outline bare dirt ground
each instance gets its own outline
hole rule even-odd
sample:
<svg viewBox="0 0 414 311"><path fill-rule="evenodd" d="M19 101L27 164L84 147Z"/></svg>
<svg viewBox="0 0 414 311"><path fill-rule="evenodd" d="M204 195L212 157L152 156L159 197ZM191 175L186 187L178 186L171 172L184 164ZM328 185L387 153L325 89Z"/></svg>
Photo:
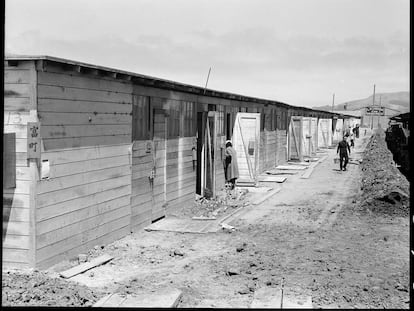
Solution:
<svg viewBox="0 0 414 311"><path fill-rule="evenodd" d="M289 176L279 192L261 204L245 206L240 215L229 223L238 230L231 232L220 231L216 233L198 234L155 231L150 232L142 231L105 246L97 247L89 252L90 259L106 253L116 258L108 263L67 280L58 279L57 272L70 267L71 262L64 262L44 272L26 272L23 277L13 272L3 274L2 305L40 305L50 303L56 306L78 305L85 306L92 304L107 293L134 294L168 287L180 289L183 293L179 307L216 307L245 308L249 306L257 289L263 287L279 289L283 278L286 295L301 296L312 296L313 308L409 308L409 235L408 202L404 194L409 195L400 174L392 169L392 163L382 163L378 171L378 158L384 157L380 136L368 147L376 150L363 153L357 149L368 142L368 136L359 138L350 157L363 158L362 165L349 164L347 172L339 171L338 164L334 164L335 149L327 149L328 158L317 166L309 179L301 179L300 174ZM393 187L382 188L381 196L375 187L380 183L384 186L385 180ZM208 217L217 206L209 207L209 213L200 213ZM390 200L382 200L387 194ZM400 199L394 195L398 191Z"/></svg>

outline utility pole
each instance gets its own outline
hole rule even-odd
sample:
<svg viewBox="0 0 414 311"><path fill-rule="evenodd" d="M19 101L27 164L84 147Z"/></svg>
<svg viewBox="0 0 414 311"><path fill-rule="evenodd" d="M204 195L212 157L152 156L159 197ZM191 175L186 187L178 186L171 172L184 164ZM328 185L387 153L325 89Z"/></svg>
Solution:
<svg viewBox="0 0 414 311"><path fill-rule="evenodd" d="M373 98L373 102L372 106L374 106L375 102L375 83L374 85ZM374 112L371 112L371 131L373 128L373 115L372 113Z"/></svg>
<svg viewBox="0 0 414 311"><path fill-rule="evenodd" d="M332 114L334 110L334 103L335 97L335 93L333 94L332 107Z"/></svg>
<svg viewBox="0 0 414 311"><path fill-rule="evenodd" d="M203 94L205 94L207 85L208 83L209 77L211 70L211 66L209 69L207 78L204 90Z"/></svg>
<svg viewBox="0 0 414 311"><path fill-rule="evenodd" d="M379 129L380 121L380 116L378 113L378 119L377 126ZM381 109L381 94L380 96L380 100L379 105Z"/></svg>

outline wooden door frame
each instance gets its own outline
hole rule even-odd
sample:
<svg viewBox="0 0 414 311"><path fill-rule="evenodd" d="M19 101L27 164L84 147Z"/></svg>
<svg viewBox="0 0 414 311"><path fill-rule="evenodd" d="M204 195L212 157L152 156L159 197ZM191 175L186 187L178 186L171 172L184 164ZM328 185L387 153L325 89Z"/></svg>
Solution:
<svg viewBox="0 0 414 311"><path fill-rule="evenodd" d="M234 124L232 142L234 149L238 143L237 137L234 133L240 132L240 140L241 140L246 158L247 164L249 168L249 176L256 184L258 176L260 167L259 168L260 152L260 127L261 115L260 113L242 112L238 112L236 115ZM244 117L253 118L256 120L254 138L254 167L252 168L251 160L247 150L248 146L248 142L244 141L243 135L241 129L241 124L240 120ZM239 151L236 149L237 153ZM237 130L236 125L238 128Z"/></svg>
<svg viewBox="0 0 414 311"><path fill-rule="evenodd" d="M302 134L303 128L302 123L303 121L301 116L291 116L288 131L288 160L292 160L291 145L292 143L290 137L291 136L290 129L292 128L293 139L294 138L298 139L299 141L295 140L294 145L296 148L298 156L298 161L303 161L302 144ZM299 134L297 138L296 135L294 124L294 120L300 121L299 122Z"/></svg>
<svg viewBox="0 0 414 311"><path fill-rule="evenodd" d="M167 150L168 128L168 115L164 109L156 107L150 107L151 114L151 118L152 122L151 127L151 140L153 144L154 148L152 149L154 160L154 165L156 168L156 159L157 153L156 155L155 140L155 132L154 128L155 124L155 114L164 115L164 145L165 161L167 161ZM153 218L153 212L155 207L154 198L154 191L153 184L151 190L152 194L152 198L151 219L151 223L165 217L165 214L160 217ZM163 205L167 204L166 195L166 183L167 185L166 178L167 178L166 173L166 163L163 167L164 179L163 185L164 191L163 190L164 201Z"/></svg>

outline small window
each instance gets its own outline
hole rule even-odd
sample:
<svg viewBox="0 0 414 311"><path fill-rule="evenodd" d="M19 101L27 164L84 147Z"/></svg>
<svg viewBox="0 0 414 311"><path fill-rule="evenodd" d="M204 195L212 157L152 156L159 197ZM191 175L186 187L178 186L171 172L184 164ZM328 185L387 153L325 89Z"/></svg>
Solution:
<svg viewBox="0 0 414 311"><path fill-rule="evenodd" d="M181 120L180 113L180 106L181 106L179 101L171 101L169 107L168 129L168 138L175 138L180 136L180 118Z"/></svg>
<svg viewBox="0 0 414 311"><path fill-rule="evenodd" d="M195 121L194 110L195 104L192 102L183 101L181 104L180 125L180 136L183 137L190 137L195 135L194 130L195 132Z"/></svg>
<svg viewBox="0 0 414 311"><path fill-rule="evenodd" d="M132 141L149 139L149 134L150 130L149 125L150 114L149 109L149 97L136 95L133 97L132 126Z"/></svg>
<svg viewBox="0 0 414 311"><path fill-rule="evenodd" d="M264 109L265 115L265 129L268 131L272 131L273 121L273 111L270 109Z"/></svg>
<svg viewBox="0 0 414 311"><path fill-rule="evenodd" d="M265 128L265 113L264 108L261 112L261 116L260 129L262 132Z"/></svg>
<svg viewBox="0 0 414 311"><path fill-rule="evenodd" d="M224 106L220 105L217 105L217 120L216 131L217 135L224 135Z"/></svg>

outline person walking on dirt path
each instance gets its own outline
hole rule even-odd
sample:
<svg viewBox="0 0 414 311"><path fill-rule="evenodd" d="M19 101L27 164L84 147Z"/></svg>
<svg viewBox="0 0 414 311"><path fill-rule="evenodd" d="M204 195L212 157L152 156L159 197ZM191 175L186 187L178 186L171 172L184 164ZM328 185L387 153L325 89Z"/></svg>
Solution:
<svg viewBox="0 0 414 311"><path fill-rule="evenodd" d="M350 147L354 148L354 144L355 134L352 132L349 137L350 141Z"/></svg>
<svg viewBox="0 0 414 311"><path fill-rule="evenodd" d="M232 146L231 140L227 140L229 141L226 141L225 158L225 172L226 182L230 183L232 189L236 188L235 187L235 183L237 178L239 178L239 173L237 159L237 154L235 150Z"/></svg>
<svg viewBox="0 0 414 311"><path fill-rule="evenodd" d="M352 130L353 134L354 132L354 137L355 139L359 138L359 125L357 124Z"/></svg>
<svg viewBox="0 0 414 311"><path fill-rule="evenodd" d="M340 162L340 170L346 171L346 167L348 163L349 159L348 156L348 152L351 153L350 147L347 141L345 136L344 136L342 142L341 140L338 144L337 151L337 155L339 152L340 159L339 164Z"/></svg>

